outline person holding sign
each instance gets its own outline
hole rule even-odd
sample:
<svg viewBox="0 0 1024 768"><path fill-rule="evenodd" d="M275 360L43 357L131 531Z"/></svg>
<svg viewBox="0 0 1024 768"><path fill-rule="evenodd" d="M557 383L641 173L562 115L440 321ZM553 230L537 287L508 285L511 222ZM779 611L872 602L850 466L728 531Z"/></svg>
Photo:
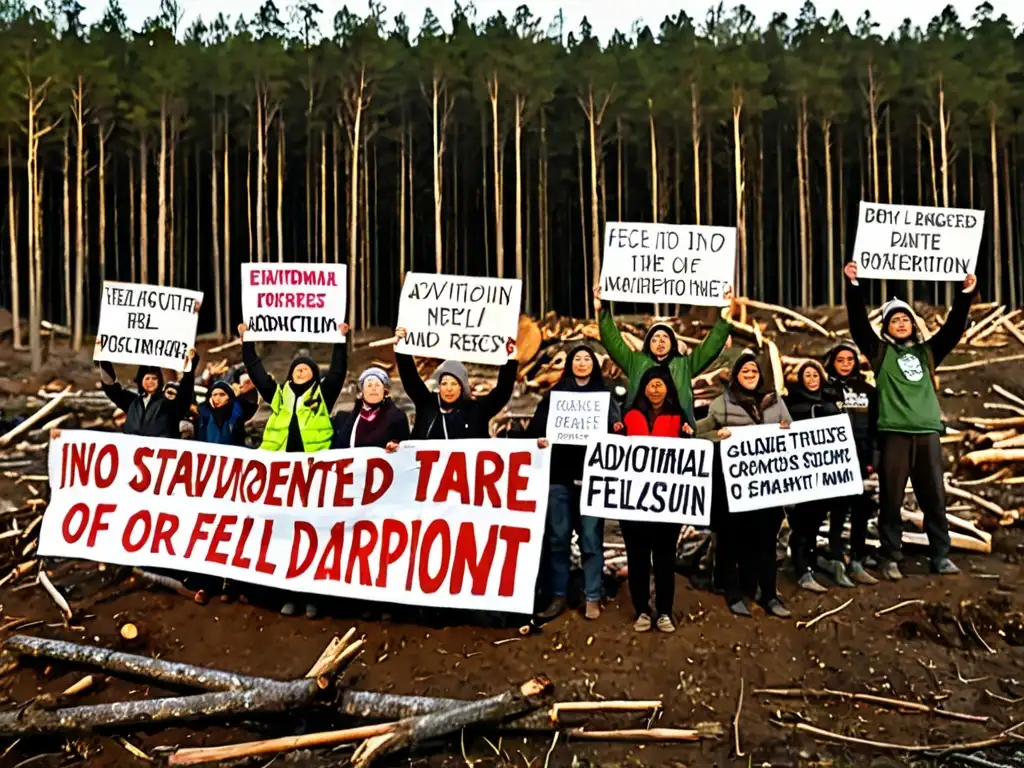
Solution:
<svg viewBox="0 0 1024 768"><path fill-rule="evenodd" d="M813 568L815 561L818 530L829 513L829 505L836 501L815 500L797 504L789 510L789 518L792 534L789 541L792 562L799 587L818 594L828 590L815 579ZM816 361L808 360L799 367L796 380L785 400L786 406L795 421L840 415L840 409L836 401L839 394L827 388L824 370ZM835 568L829 573L839 586L850 588L856 586L847 576L842 561L831 560Z"/></svg>
<svg viewBox="0 0 1024 768"><path fill-rule="evenodd" d="M945 431L934 381L935 368L956 347L966 327L977 280L974 274L967 275L942 327L926 341L918 336L913 309L903 301L892 299L883 306L881 337L872 328L858 278L857 264L850 261L843 270L847 280L847 306L851 337L871 363L876 378L878 394L878 429L880 443L879 484L879 534L884 577L890 580L903 579L898 565L902 560L902 527L901 510L908 477L924 517L924 525L929 543L929 558L932 572L945 575L958 574L959 570L949 557L950 545L943 479L943 460L940 437Z"/></svg>
<svg viewBox="0 0 1024 768"><path fill-rule="evenodd" d="M410 434L408 418L390 397L391 380L388 374L379 367L373 366L363 371L358 380L360 394L351 412L340 413L334 420L334 439L331 448L376 447L394 451L402 441L409 439Z"/></svg>
<svg viewBox="0 0 1024 768"><path fill-rule="evenodd" d="M514 355L500 368L495 387L486 395L476 398L471 395L468 373L464 365L456 360L445 360L435 371L433 377L437 385L436 394L431 392L420 377L412 356L396 353L397 366L403 387L415 406L415 422L411 438L419 440L485 438L490 436L489 422L505 407L512 395L518 370L518 362ZM406 338L407 329L400 327L394 332L399 340Z"/></svg>
<svg viewBox="0 0 1024 768"><path fill-rule="evenodd" d="M715 584L723 591L730 610L736 615L747 617L751 615L747 600L756 598L759 589L759 601L767 613L780 618L788 618L792 614L777 595L776 542L784 515L783 510L778 508L739 513L728 512L725 477L719 468L714 474L716 482L712 492L712 528L717 532L717 549L715 555ZM791 417L785 404L774 392L764 393L765 378L756 354L746 349L734 364L727 390L710 405L708 415L698 423L698 434L714 441L724 440L731 436L731 427L777 423L784 429L789 427Z"/></svg>
<svg viewBox="0 0 1024 768"><path fill-rule="evenodd" d="M187 352L188 363L179 383L175 397L169 399L164 392L163 373L159 367L144 365L138 367L135 380L137 392L125 391L117 380L113 365L108 361L99 362L102 390L116 407L124 411L126 416L123 430L125 434L147 437L180 438L180 422L187 418L194 396L195 371L199 359L194 348Z"/></svg>
<svg viewBox="0 0 1024 768"><path fill-rule="evenodd" d="M842 342L831 350L826 359L825 369L832 387L837 389L845 411L850 418L862 477L866 478L872 474L876 461L877 394L874 385L869 383L859 368L859 350L849 342ZM846 518L850 518L850 561L846 571L849 577L858 584L875 585L879 581L865 569L864 562L868 555L866 543L867 529L872 507L872 495L866 491L859 495L838 499L831 511L829 539L829 571L843 565L843 536Z"/></svg>
<svg viewBox="0 0 1024 768"><path fill-rule="evenodd" d="M603 537L604 518L580 516L580 498L586 445L556 444L552 449L545 539L546 549L542 565L546 569L544 585L551 597L550 603L537 617L543 620L553 619L565 610L570 576L570 542L574 521L578 521L580 547L584 577L585 617L591 620L599 619L604 559ZM561 378L543 397L525 431L525 437L537 439L539 447L546 448L549 444L549 417L552 394L604 395L609 401L606 432L619 432L623 428L618 407L611 399L609 390L603 378L599 361L591 348L584 344L569 351Z"/></svg>
<svg viewBox="0 0 1024 768"><path fill-rule="evenodd" d="M244 340L247 327L245 323L238 325L238 333L243 342L242 349L243 362L252 381L263 400L270 404L271 415L266 424L261 445L262 450L312 453L330 448L333 435L331 412L341 392L347 373L347 346L345 342L334 344L330 368L321 379L319 365L309 357L297 357L292 361L285 383L280 386L266 370L256 352L255 344ZM348 331L348 323L341 323L340 332L344 337Z"/></svg>
<svg viewBox="0 0 1024 768"><path fill-rule="evenodd" d="M666 523L621 519L620 526L626 548L629 587L635 614L634 631L645 632L652 628L652 614L650 602L650 580L653 561L656 620L657 630L670 634L676 630L672 616L674 600L676 549L682 526L678 523ZM627 411L623 419L627 436L689 437L694 431L681 404L669 371L662 366L646 369L638 383L638 390L631 409Z"/></svg>
<svg viewBox="0 0 1024 768"><path fill-rule="evenodd" d="M229 382L219 380L211 386L206 402L199 409L195 439L201 442L244 447L246 438L245 425L255 414L258 409L258 402L247 398L239 398Z"/></svg>
<svg viewBox="0 0 1024 768"><path fill-rule="evenodd" d="M730 302L730 309L724 310L708 334L692 351L680 351L680 342L673 329L667 324L657 323L647 331L642 351L634 351L624 341L609 309L602 309L601 292L599 287L594 288L594 306L599 315L598 323L601 342L612 359L624 372L629 382L625 406L629 407L640 390L639 383L644 374L654 366L664 366L669 370L686 421L694 428L692 378L703 372L719 355L727 343L731 328L727 315L731 310L733 299L731 288L726 290L724 295Z"/></svg>

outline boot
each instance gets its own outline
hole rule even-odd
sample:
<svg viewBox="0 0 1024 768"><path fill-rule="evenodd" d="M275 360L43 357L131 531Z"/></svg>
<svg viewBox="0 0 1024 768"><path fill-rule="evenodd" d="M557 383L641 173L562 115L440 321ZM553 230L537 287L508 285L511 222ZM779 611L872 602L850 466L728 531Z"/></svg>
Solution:
<svg viewBox="0 0 1024 768"><path fill-rule="evenodd" d="M586 601L585 618L589 620L597 620L601 614L601 610L600 603L596 601Z"/></svg>
<svg viewBox="0 0 1024 768"><path fill-rule="evenodd" d="M904 578L896 562L889 561L884 564L881 570L881 573L884 578L890 581L898 581Z"/></svg>
<svg viewBox="0 0 1024 768"><path fill-rule="evenodd" d="M932 572L941 575L957 575L962 571L948 558L941 558L931 564L931 568Z"/></svg>
<svg viewBox="0 0 1024 768"><path fill-rule="evenodd" d="M538 614L538 618L544 620L550 620L561 614L566 608L567 601L565 596L558 596L553 598L549 605L542 611Z"/></svg>
<svg viewBox="0 0 1024 768"><path fill-rule="evenodd" d="M817 582L812 572L809 570L802 575L798 581L798 586L808 591L816 593L824 593L828 590L824 586Z"/></svg>
<svg viewBox="0 0 1024 768"><path fill-rule="evenodd" d="M845 564L839 560L833 560L828 562L828 566L826 571L837 585L844 588L854 588L856 585L847 575Z"/></svg>
<svg viewBox="0 0 1024 768"><path fill-rule="evenodd" d="M878 580L867 571L861 561L857 560L852 560L848 570L849 575L855 583L863 585L878 585Z"/></svg>

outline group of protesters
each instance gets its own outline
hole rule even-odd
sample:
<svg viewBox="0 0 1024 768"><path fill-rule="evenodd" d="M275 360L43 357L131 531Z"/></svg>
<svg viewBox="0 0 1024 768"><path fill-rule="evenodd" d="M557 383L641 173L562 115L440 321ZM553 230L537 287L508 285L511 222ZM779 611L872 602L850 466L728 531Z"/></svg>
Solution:
<svg viewBox="0 0 1024 768"><path fill-rule="evenodd" d="M878 471L880 551L869 551L866 538L873 505L870 493L749 512L729 512L720 454L716 451L712 480L713 584L734 615L749 617L757 604L769 615L785 619L791 615L778 592L776 543L783 523L788 517L790 557L798 587L815 592L826 592L825 578L844 588L878 583L870 568L889 580L902 579L901 508L908 478L923 512L933 573L959 573L950 559L939 436L944 432L934 381L934 368L955 347L965 328L977 279L968 274L942 328L927 340L920 337L915 313L907 303L894 299L882 307L880 333L871 326L854 262L844 269L851 339L832 348L823 360L803 363L792 386L770 380L756 350L743 349L733 365L725 390L698 420L691 381L714 363L730 341L732 306L725 308L703 341L689 350L669 324L651 326L639 351L625 343L597 288L594 293L601 344L628 381L622 407L611 397L606 430L613 434L722 441L740 426L776 424L786 430L792 421L849 414L863 478ZM348 345L336 342L326 374L308 353L295 356L282 383L268 373L242 323L238 328L247 382L213 381L201 405L195 405L198 355L191 349L180 381L165 384L160 368L139 366L134 393L121 387L111 363L100 363L103 391L124 414L122 431L136 436L174 438L245 447L247 422L255 416L261 399L270 407L259 448L270 451L312 453L332 448L377 447L393 453L404 440L449 440L491 437L491 422L511 399L519 367L515 353L500 369L494 388L475 398L465 365L446 359L433 371L433 388L422 380L413 357L396 353L398 376L414 407L414 426L391 398L391 377L379 366L368 367L358 375L358 395L353 409L332 415L348 373ZM568 608L573 529L578 531L586 619L600 618L604 575L604 519L579 514L586 446L550 444L546 432L552 392L610 392L597 352L585 343L569 350L561 378L542 399L522 436L552 451L543 556L538 580L539 620L550 620ZM674 591L681 524L622 520L635 631L674 632ZM319 607L307 596L283 594L281 612L292 616L304 600L306 617L316 617ZM827 547L818 551L818 532L828 517ZM873 373L873 384L862 368L862 355ZM849 550L843 543L849 525Z"/></svg>

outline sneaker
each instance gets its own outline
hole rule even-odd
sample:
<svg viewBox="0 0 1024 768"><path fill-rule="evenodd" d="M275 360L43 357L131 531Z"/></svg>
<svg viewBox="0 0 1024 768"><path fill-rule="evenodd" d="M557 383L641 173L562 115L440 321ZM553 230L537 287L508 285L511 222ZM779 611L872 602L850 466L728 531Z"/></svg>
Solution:
<svg viewBox="0 0 1024 768"><path fill-rule="evenodd" d="M942 575L956 575L962 572L960 570L949 558L940 558L940 559L932 563L931 568L932 572Z"/></svg>
<svg viewBox="0 0 1024 768"><path fill-rule="evenodd" d="M317 618L318 614L318 609L316 605L312 603L307 603L305 606L305 611L304 611L306 619L313 619Z"/></svg>
<svg viewBox="0 0 1024 768"><path fill-rule="evenodd" d="M589 620L597 620L601 614L601 609L599 601L586 601L585 618Z"/></svg>
<svg viewBox="0 0 1024 768"><path fill-rule="evenodd" d="M798 586L806 590L816 593L824 593L828 590L824 586L817 582L811 571L806 571L800 578L798 581Z"/></svg>
<svg viewBox="0 0 1024 768"><path fill-rule="evenodd" d="M565 596L558 596L553 598L549 605L536 616L543 620L550 620L561 614L566 608L567 601Z"/></svg>
<svg viewBox="0 0 1024 768"><path fill-rule="evenodd" d="M847 575L845 564L841 561L837 560L829 561L826 571L835 583L842 588L854 588L856 585Z"/></svg>
<svg viewBox="0 0 1024 768"><path fill-rule="evenodd" d="M898 581L904 578L898 566L895 562L890 561L885 563L881 569L881 573L884 578L890 581Z"/></svg>
<svg viewBox="0 0 1024 768"><path fill-rule="evenodd" d="M878 584L878 580L867 571L861 561L852 560L847 572L855 583L863 585L874 585Z"/></svg>
<svg viewBox="0 0 1024 768"><path fill-rule="evenodd" d="M663 614L657 619L656 626L659 631L665 633L672 633L676 631L676 628L670 616Z"/></svg>
<svg viewBox="0 0 1024 768"><path fill-rule="evenodd" d="M729 610L735 615L745 617L752 617L749 608L744 600L741 599L729 605Z"/></svg>
<svg viewBox="0 0 1024 768"><path fill-rule="evenodd" d="M650 616L645 613L641 613L634 623L633 628L635 632L646 632L650 630L652 626L652 622Z"/></svg>
<svg viewBox="0 0 1024 768"><path fill-rule="evenodd" d="M780 618L790 618L792 614L788 607L787 609L779 598L772 598L765 607L766 612L773 616Z"/></svg>
<svg viewBox="0 0 1024 768"><path fill-rule="evenodd" d="M293 616L296 614L297 608L296 604L293 602L287 602L280 608L280 614L284 616Z"/></svg>

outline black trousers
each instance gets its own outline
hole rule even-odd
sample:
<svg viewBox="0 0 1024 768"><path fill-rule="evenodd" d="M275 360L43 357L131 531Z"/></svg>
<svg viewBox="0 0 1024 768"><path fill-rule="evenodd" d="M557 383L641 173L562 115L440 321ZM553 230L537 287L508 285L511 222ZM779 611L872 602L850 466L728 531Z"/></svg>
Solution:
<svg viewBox="0 0 1024 768"><path fill-rule="evenodd" d="M851 560L863 560L868 554L866 543L867 529L873 508L873 500L870 493L864 493L859 495L846 497L834 501L830 515L829 548L832 559L841 559L843 551L843 535L846 521L849 517L851 526L850 535L850 550Z"/></svg>
<svg viewBox="0 0 1024 768"><path fill-rule="evenodd" d="M791 532L789 543L792 562L797 578L813 568L818 532L828 513L831 502L816 500L795 505L789 511L789 521Z"/></svg>
<svg viewBox="0 0 1024 768"><path fill-rule="evenodd" d="M625 520L619 522L626 549L629 587L636 617L643 613L655 616L667 615L672 616L674 599L676 554L681 525L675 524ZM650 602L650 583L652 564L654 576L656 611L652 614Z"/></svg>
<svg viewBox="0 0 1024 768"><path fill-rule="evenodd" d="M933 563L949 556L950 540L947 519L943 475L943 461L939 434L925 434L883 433L880 437L881 456L879 468L879 534L882 559L898 563L902 561L902 532L901 509L904 500L906 483L909 477L924 518L924 527L929 543L929 557Z"/></svg>
<svg viewBox="0 0 1024 768"><path fill-rule="evenodd" d="M730 513L720 518L716 537L715 576L716 586L724 592L727 603L732 604L745 597L753 599L760 587L760 601L764 605L777 596L776 544L784 513L780 507L741 513Z"/></svg>

